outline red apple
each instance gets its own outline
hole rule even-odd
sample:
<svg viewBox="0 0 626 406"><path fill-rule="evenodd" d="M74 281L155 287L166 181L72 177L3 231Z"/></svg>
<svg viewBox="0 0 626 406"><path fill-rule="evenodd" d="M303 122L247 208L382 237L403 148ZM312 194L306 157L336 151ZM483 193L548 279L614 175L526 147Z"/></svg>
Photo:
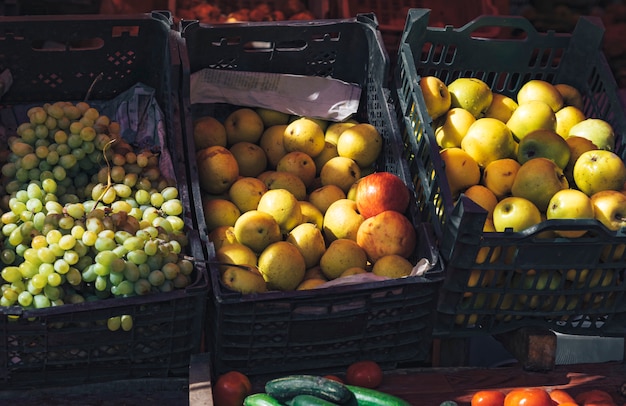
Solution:
<svg viewBox="0 0 626 406"><path fill-rule="evenodd" d="M404 213L408 207L410 198L409 190L403 181L396 175L390 172L375 172L360 179L356 187L355 199L359 212L367 219L387 210L391 210Z"/></svg>
<svg viewBox="0 0 626 406"><path fill-rule="evenodd" d="M383 256L394 254L407 258L414 252L417 240L416 232L414 226L404 214L393 210L387 210L378 214L363 221L357 232L356 240L357 244L365 250L370 261L373 263Z"/></svg>

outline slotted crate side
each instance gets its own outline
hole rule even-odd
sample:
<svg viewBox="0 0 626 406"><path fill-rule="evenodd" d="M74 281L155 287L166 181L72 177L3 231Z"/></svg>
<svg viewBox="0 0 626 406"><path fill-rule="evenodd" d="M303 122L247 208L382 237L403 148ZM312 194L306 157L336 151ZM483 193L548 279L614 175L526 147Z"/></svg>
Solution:
<svg viewBox="0 0 626 406"><path fill-rule="evenodd" d="M429 226L416 221L417 213L410 212L421 238L414 258L428 258L435 266L426 276L307 291L285 292L271 292L255 295L243 295L228 290L220 283L218 269L209 266L209 272L214 290L209 305L207 327L207 347L213 352L215 373L235 369L251 374L281 373L307 370L326 371L346 366L357 359L371 358L390 368L404 361L425 361L430 354L433 313L442 271ZM353 19L307 23L286 23L274 24L252 23L229 26L192 24L182 30L187 45L181 54L189 59L190 73L207 67L233 70L328 76L360 85L363 90L357 119L372 123L386 141L378 167L394 172L411 185L406 164L398 159L401 148L397 124L393 119L388 90L383 87L383 80L387 75L387 56L370 16L361 16ZM192 185L198 210L198 221L202 236L207 234L201 209L200 191L196 185ZM187 99L187 129L191 129L193 112L209 113L212 106L190 106ZM270 44L268 52L241 52L242 48L254 42ZM206 239L207 258L213 258L212 243ZM197 172L194 159L189 162L191 173ZM192 142L188 131L188 146Z"/></svg>
<svg viewBox="0 0 626 406"><path fill-rule="evenodd" d="M428 26L429 10L412 9L409 14L394 79L397 112L405 143L404 156L409 163L423 220L433 225L446 267L446 273L439 299L435 335L466 335L502 332L529 325L539 325L569 334L622 335L624 328L624 276L623 255L619 248L625 241L622 232L610 232L594 220L551 220L519 233L498 233L482 232L487 212L465 197L456 207L450 192L419 83L420 77L432 75L440 77L446 84L461 76L477 77L489 84L492 90L513 96L528 79L542 79L554 83L569 83L583 92L585 115L605 119L613 125L618 139L616 150L624 158L625 117L616 92L617 87L599 47L603 30L593 18L581 18L573 34L538 33L525 18L483 16L462 29L440 29ZM470 32L480 26L497 26L525 31L526 39L477 39L471 37ZM545 237L555 230L575 230L588 229L587 235L580 239Z"/></svg>
<svg viewBox="0 0 626 406"><path fill-rule="evenodd" d="M194 219L185 171L177 167L182 165L182 119L178 103L181 74L181 60L178 54L180 35L169 28L171 23L168 14L152 13L112 18L97 16L81 16L80 20L67 16L0 17L1 44L4 51L0 56L0 70L9 69L13 77L13 85L0 101L0 123L10 135L25 118L25 112L29 106L58 101L87 101L101 107L139 81L155 89L154 97L162 110L166 135L165 147L173 158L189 241L185 254L197 259L191 283L187 288L166 293L72 304L43 309L27 310L17 307L0 307L0 379L7 387L16 388L55 386L154 376L183 376L187 375L190 355L201 351L207 295L210 289L202 245L197 231L191 227ZM109 316L132 315L134 325L130 331L109 331L106 324Z"/></svg>

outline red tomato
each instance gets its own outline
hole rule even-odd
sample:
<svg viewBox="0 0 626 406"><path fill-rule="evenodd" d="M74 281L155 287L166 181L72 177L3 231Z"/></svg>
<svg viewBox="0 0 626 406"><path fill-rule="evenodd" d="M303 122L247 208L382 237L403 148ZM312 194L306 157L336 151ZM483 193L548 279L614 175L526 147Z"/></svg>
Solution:
<svg viewBox="0 0 626 406"><path fill-rule="evenodd" d="M345 380L347 384L372 389L377 387L382 383L383 373L381 367L374 361L365 360L356 362L350 365L347 370Z"/></svg>
<svg viewBox="0 0 626 406"><path fill-rule="evenodd" d="M556 405L576 404L576 402L572 396L568 394L565 390L557 389L553 389L553 390L549 392L549 394L551 398Z"/></svg>
<svg viewBox="0 0 626 406"><path fill-rule="evenodd" d="M344 381L339 377L335 375L325 375L324 378L332 380L337 382L344 383Z"/></svg>
<svg viewBox="0 0 626 406"><path fill-rule="evenodd" d="M471 400L471 406L503 406L505 397L505 395L503 392L496 390L481 390L474 394Z"/></svg>
<svg viewBox="0 0 626 406"><path fill-rule="evenodd" d="M242 373L237 371L230 371L219 376L212 389L213 399L215 406L242 406L244 399L252 392L252 386L248 377Z"/></svg>
<svg viewBox="0 0 626 406"><path fill-rule="evenodd" d="M554 404L547 391L541 388L536 387L532 388L519 388L513 390L506 395L504 402L504 406L553 406Z"/></svg>

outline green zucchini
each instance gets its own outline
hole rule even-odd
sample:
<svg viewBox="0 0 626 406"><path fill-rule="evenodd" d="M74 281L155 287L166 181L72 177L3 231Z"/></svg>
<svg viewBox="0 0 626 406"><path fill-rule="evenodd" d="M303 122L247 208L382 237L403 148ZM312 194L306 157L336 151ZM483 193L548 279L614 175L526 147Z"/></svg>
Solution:
<svg viewBox="0 0 626 406"><path fill-rule="evenodd" d="M343 384L339 382L320 376L312 375L291 375L283 377L277 378L267 381L265 387L265 392L279 401L284 402L288 401L298 395L306 394L316 396L327 401L333 402L339 405L356 405L355 395Z"/></svg>
<svg viewBox="0 0 626 406"><path fill-rule="evenodd" d="M265 393L258 393L249 395L244 399L243 406L284 406L284 404L280 402L271 396Z"/></svg>
<svg viewBox="0 0 626 406"><path fill-rule="evenodd" d="M286 403L290 406L338 406L337 403L331 402L318 397L313 395L303 394L296 396Z"/></svg>
<svg viewBox="0 0 626 406"><path fill-rule="evenodd" d="M412 406L406 401L393 395L376 390L352 385L345 385L355 396L359 406Z"/></svg>

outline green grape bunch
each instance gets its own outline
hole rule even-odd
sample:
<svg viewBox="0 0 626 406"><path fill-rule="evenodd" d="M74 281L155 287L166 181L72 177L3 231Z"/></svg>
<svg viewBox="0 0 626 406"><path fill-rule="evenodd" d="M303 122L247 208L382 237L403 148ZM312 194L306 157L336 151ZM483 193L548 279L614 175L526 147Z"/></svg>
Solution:
<svg viewBox="0 0 626 406"><path fill-rule="evenodd" d="M57 102L30 108L27 113L28 121L19 125L15 134L8 138L8 149L1 170L2 186L6 193L0 201L0 265L0 306L21 306L25 308L41 308L110 297L127 297L184 288L190 284L194 263L182 254L188 242L182 215L184 210L175 181L164 176L159 167L159 153L152 150L137 151L120 136L120 125L86 103Z"/></svg>

